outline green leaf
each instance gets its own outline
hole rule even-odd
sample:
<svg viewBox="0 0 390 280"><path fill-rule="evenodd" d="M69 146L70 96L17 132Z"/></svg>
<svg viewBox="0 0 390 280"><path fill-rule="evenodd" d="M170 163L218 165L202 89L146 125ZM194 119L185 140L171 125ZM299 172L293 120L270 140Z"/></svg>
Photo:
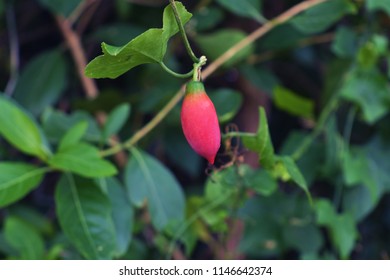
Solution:
<svg viewBox="0 0 390 280"><path fill-rule="evenodd" d="M246 200L245 205L239 209L238 215L245 224L244 234L240 241L239 251L247 253L249 258L257 258L261 257L269 259L272 256L277 256L282 254L284 250L289 249L287 245L294 248L298 247L309 251L317 249L320 241L316 235L310 228L311 215L312 211L309 204L306 199L294 194L287 194L284 192L275 192L269 196L254 196ZM309 244L300 244L299 233L305 236L309 234L313 236L307 236ZM286 236L285 231L289 231L293 236Z"/></svg>
<svg viewBox="0 0 390 280"><path fill-rule="evenodd" d="M19 150L27 154L36 156L45 161L50 153L46 145L46 142L36 123L33 120L23 109L10 100L0 95L0 134L9 142Z"/></svg>
<svg viewBox="0 0 390 280"><path fill-rule="evenodd" d="M55 231L53 222L51 218L52 217L48 217L47 213L42 212L41 210L33 205L29 206L23 203L17 203L7 208L10 216L16 216L25 221L35 229L41 234L46 235L52 235Z"/></svg>
<svg viewBox="0 0 390 280"><path fill-rule="evenodd" d="M56 14L60 14L66 17L68 17L77 7L77 6L81 4L82 0L38 0L42 5L46 7L52 12Z"/></svg>
<svg viewBox="0 0 390 280"><path fill-rule="evenodd" d="M382 10L388 14L389 16L390 14L390 2L387 0L368 0L366 1L365 1L367 9L370 11L379 10L377 9Z"/></svg>
<svg viewBox="0 0 390 280"><path fill-rule="evenodd" d="M233 197L232 194L237 191L237 187L241 184L241 180L239 175L234 167L231 167L224 169L219 172L215 172L210 176L206 182L205 187L205 199L209 202L214 202L217 200L223 199L225 197L224 201L221 202L220 205L232 205L235 200L236 202L236 197Z"/></svg>
<svg viewBox="0 0 390 280"><path fill-rule="evenodd" d="M275 174L284 181L290 181L290 180L297 184L306 194L308 198L310 203L312 203L312 199L306 182L301 172L292 158L288 156L279 156L281 157L277 157L277 162L275 166L276 171L274 171Z"/></svg>
<svg viewBox="0 0 390 280"><path fill-rule="evenodd" d="M370 159L366 157L369 156L363 149L356 149L352 148L352 149L346 152L342 164L343 171L344 181L347 186L354 186L363 183L370 191L370 197L373 202L378 200L379 196L379 189L372 175L372 171L370 168Z"/></svg>
<svg viewBox="0 0 390 280"><path fill-rule="evenodd" d="M342 259L347 259L354 247L356 240L358 236L358 232L354 221L352 217L349 213L344 213L346 214L339 215L334 222L331 227L331 233L333 242L338 249L340 255Z"/></svg>
<svg viewBox="0 0 390 280"><path fill-rule="evenodd" d="M207 203L217 205L210 211L201 211L201 217L205 223L210 226L212 231L222 233L228 231L228 225L226 221L229 215L228 207L239 202L235 193L237 193L237 187L241 184L239 175L234 167L230 167L214 173L206 180L204 198Z"/></svg>
<svg viewBox="0 0 390 280"><path fill-rule="evenodd" d="M317 223L320 225L324 226L331 225L336 218L337 215L332 205L329 201L324 199L319 199L315 204L316 213L317 217Z"/></svg>
<svg viewBox="0 0 390 280"><path fill-rule="evenodd" d="M100 56L91 61L87 66L84 73L89 77L94 78L115 78L123 74L133 68L141 64L150 63L158 63L162 61L166 52L169 39L179 31L170 5L165 8L163 16L163 28L159 29L150 29L138 36L122 47L116 47L103 43L102 46L103 55ZM183 23L184 24L188 22L192 15L185 8L182 3L176 2L179 15Z"/></svg>
<svg viewBox="0 0 390 280"><path fill-rule="evenodd" d="M82 121L72 127L64 136L61 140L58 148L60 151L63 150L69 146L76 144L81 141L81 139L85 133L88 127L88 123L84 121Z"/></svg>
<svg viewBox="0 0 390 280"><path fill-rule="evenodd" d="M95 147L85 143L77 143L66 147L59 151L49 160L49 164L53 167L65 171L69 171L82 176L87 177L106 177L114 175L117 173L115 166L108 161L103 159L99 155L99 151Z"/></svg>
<svg viewBox="0 0 390 280"><path fill-rule="evenodd" d="M390 98L388 94L390 92L390 88L387 80L385 76L375 69L365 69L367 70L358 69L350 72L345 79L340 91L340 95L344 98L357 104L361 107L363 113L363 117L366 122L370 124L373 124L385 115L388 111L387 103L390 102Z"/></svg>
<svg viewBox="0 0 390 280"><path fill-rule="evenodd" d="M233 119L238 112L241 107L243 100L242 96L239 92L229 89L218 89L220 90L210 92L208 94L214 105L217 111L218 119L220 123L225 123Z"/></svg>
<svg viewBox="0 0 390 280"><path fill-rule="evenodd" d="M185 203L185 198L182 190L176 179L171 172L158 161L144 152L135 149L131 149L132 155L125 169L124 179L130 199L134 205L138 207L142 206L146 200L153 225L160 231L172 221L180 222L184 219Z"/></svg>
<svg viewBox="0 0 390 280"><path fill-rule="evenodd" d="M274 149L271 140L269 132L267 119L266 114L264 108L260 107L259 112L259 127L257 133L254 135L242 136L241 140L242 139L244 146L250 150L257 152L260 158L260 163L264 168L269 169L273 168L274 162Z"/></svg>
<svg viewBox="0 0 390 280"><path fill-rule="evenodd" d="M360 222L364 219L374 210L377 205L379 201L373 201L369 189L365 186L359 185L352 188L346 189L343 191L343 195L342 208L344 212L348 212L353 218L356 222Z"/></svg>
<svg viewBox="0 0 390 280"><path fill-rule="evenodd" d="M275 105L280 109L285 111L293 115L305 118L310 118L311 120L314 116L314 103L312 100L299 95L292 91L281 86L276 86L278 87L274 88L273 95Z"/></svg>
<svg viewBox="0 0 390 280"><path fill-rule="evenodd" d="M282 232L284 241L285 241L286 245L291 247L297 250L302 254L317 253L321 248L324 242L323 241L322 234L319 228L312 224L301 224L299 223L295 224L290 222L289 224L284 227ZM290 220L294 221L293 219Z"/></svg>
<svg viewBox="0 0 390 280"><path fill-rule="evenodd" d="M385 142L376 136L364 147L351 147L349 151L345 153L345 157L342 165L343 169L344 181L347 186L354 187L362 184L368 190L369 194L368 198L372 205L376 205L384 193L390 191L390 178L388 175L388 171L390 167L388 159L390 155L390 146Z"/></svg>
<svg viewBox="0 0 390 280"><path fill-rule="evenodd" d="M214 232L227 232L229 228L226 220L229 215L232 205L239 207L247 198L239 195L239 190L245 188L254 189L264 195L269 195L272 191L273 186L269 186L273 183L269 181L262 182L258 176L257 171L253 170L247 165L240 165L238 170L234 165L217 172L213 172L206 182L204 198L205 202L204 207L206 208L213 204L212 211L202 211L201 214L202 219L210 226Z"/></svg>
<svg viewBox="0 0 390 280"><path fill-rule="evenodd" d="M209 6L205 6L200 9L196 11L195 12L191 22L195 27L197 31L205 31L213 28L219 24L223 19L224 15L223 11L220 8L216 7Z"/></svg>
<svg viewBox="0 0 390 280"><path fill-rule="evenodd" d="M259 169L255 170L245 165L240 165L240 172L244 181L245 186L250 189L261 195L266 196L270 195L276 191L278 186L276 180L272 177L270 173L263 169Z"/></svg>
<svg viewBox="0 0 390 280"><path fill-rule="evenodd" d="M338 28L334 39L332 43L332 51L338 56L344 58L354 58L356 55L358 43L358 37L355 31L348 27L342 26Z"/></svg>
<svg viewBox="0 0 390 280"><path fill-rule="evenodd" d="M357 10L356 6L352 2L348 0L333 0L331 1L326 1L307 10L297 16L291 20L291 23L295 28L304 33L310 34L322 32L331 26L339 20L344 16L348 14L355 14Z"/></svg>
<svg viewBox="0 0 390 280"><path fill-rule="evenodd" d="M127 120L129 116L130 112L130 105L128 104L122 104L118 106L117 106L109 115L103 129L103 139L106 140L111 136L119 132Z"/></svg>
<svg viewBox="0 0 390 280"><path fill-rule="evenodd" d="M101 133L95 119L91 115L86 112L82 111L75 111L70 115L63 113L65 112L49 109L44 112L42 118L43 128L49 140L55 143L59 142L72 127L81 122L84 121L88 123L88 127L83 139L90 142L101 142Z"/></svg>
<svg viewBox="0 0 390 280"><path fill-rule="evenodd" d="M234 45L242 40L247 37L247 34L239 30L233 29L223 29L214 33L205 35L198 35L195 39L201 50L206 55L209 60L215 60L221 55ZM223 64L225 67L229 67L245 59L254 52L254 45L250 44L236 53L228 61Z"/></svg>
<svg viewBox="0 0 390 280"><path fill-rule="evenodd" d="M324 144L320 141L314 141L310 146L306 152L296 161L297 166L303 175L308 186L316 179L321 168L321 165L317 164L320 162L324 162L325 153L324 152L325 149ZM283 145L279 153L282 155L292 155L306 137L308 137L308 133L300 131L294 131L289 134L288 138L284 141Z"/></svg>
<svg viewBox="0 0 390 280"><path fill-rule="evenodd" d="M376 66L379 60L382 56L386 56L388 53L388 40L385 36L377 34L373 34L371 38L364 43L360 48L357 55L357 60L361 69L370 69Z"/></svg>
<svg viewBox="0 0 390 280"><path fill-rule="evenodd" d="M167 133L164 133L164 143L165 151L171 162L178 168L187 174L191 177L195 178L202 170L203 162L200 156L191 148L183 135L181 130L178 129L179 123L167 130ZM180 121L180 110L177 113L176 121ZM173 115L173 113L170 114Z"/></svg>
<svg viewBox="0 0 390 280"><path fill-rule="evenodd" d="M267 95L272 96L273 89L277 86L280 82L276 76L268 70L265 68L261 66L254 67L249 65L244 65L240 67L240 73L252 84L257 88L262 91L266 91L265 92Z"/></svg>
<svg viewBox="0 0 390 280"><path fill-rule="evenodd" d="M265 52L269 51L271 49L276 52L290 49L295 49L299 42L307 38L307 35L301 32L289 24L283 24L277 26L264 36L258 43L262 51Z"/></svg>
<svg viewBox="0 0 390 280"><path fill-rule="evenodd" d="M111 203L112 209L112 218L114 223L116 235L116 250L114 256L119 257L126 253L131 241L132 237L132 232L134 220L134 212L133 207L128 199L126 192L124 188L121 183L117 179L113 177L108 177L110 178L101 179L100 184L106 188Z"/></svg>
<svg viewBox="0 0 390 280"><path fill-rule="evenodd" d="M12 256L16 256L18 255L18 251L11 246L6 240L4 235L4 231L3 229L0 233L0 252L4 255Z"/></svg>
<svg viewBox="0 0 390 280"><path fill-rule="evenodd" d="M37 56L27 64L18 80L13 96L16 101L35 115L40 114L46 107L55 103L63 92L67 83L66 62L62 53L60 50L52 50L43 53ZM39 78L37 78L37 72L39 72Z"/></svg>
<svg viewBox="0 0 390 280"><path fill-rule="evenodd" d="M6 206L22 198L31 191L39 185L42 180L44 174L48 171L47 168L39 168L32 165L27 164L23 163L7 162L0 162L0 207Z"/></svg>
<svg viewBox="0 0 390 280"><path fill-rule="evenodd" d="M337 121L335 114L331 114L328 118L327 122L324 126L325 137L324 146L325 157L321 166L321 173L326 177L333 178L337 178L339 174L340 168L341 159L344 154L344 148L346 144L342 138L338 130L338 126Z"/></svg>
<svg viewBox="0 0 390 280"><path fill-rule="evenodd" d="M387 69L387 77L390 78L390 53L389 53L386 59L388 71Z"/></svg>
<svg viewBox="0 0 390 280"><path fill-rule="evenodd" d="M261 13L261 8L262 0L217 0L218 3L233 13L234 13L240 16L251 18L261 23L265 21L264 17Z"/></svg>
<svg viewBox="0 0 390 280"><path fill-rule="evenodd" d="M112 211L109 199L92 180L79 177L68 174L64 174L59 181L55 192L56 212L61 226L65 234L85 259L111 259L116 249L116 240L114 223L111 215Z"/></svg>
<svg viewBox="0 0 390 280"><path fill-rule="evenodd" d="M16 217L10 216L5 220L4 231L5 238L9 245L13 248L18 251L20 259L25 260L39 260L43 259L44 251L44 243L43 239L36 230L27 223Z"/></svg>
<svg viewBox="0 0 390 280"><path fill-rule="evenodd" d="M179 28L176 21L173 10L169 4L164 10L163 17L163 24L164 40L167 41L174 35L179 32ZM185 7L181 2L177 1L175 1L176 7L179 15L184 26L191 18L192 14L187 11Z"/></svg>
<svg viewBox="0 0 390 280"><path fill-rule="evenodd" d="M300 171L296 165L296 164L292 158L287 156L284 156L280 158L282 161L286 169L290 176L292 181L293 181L300 187L309 195L308 188L308 187L305 180Z"/></svg>
<svg viewBox="0 0 390 280"><path fill-rule="evenodd" d="M330 233L332 242L337 249L342 259L347 259L355 244L358 234L355 223L352 217L349 213L337 214L334 209L331 203L328 200L322 199L315 203L317 218L317 223L327 227Z"/></svg>

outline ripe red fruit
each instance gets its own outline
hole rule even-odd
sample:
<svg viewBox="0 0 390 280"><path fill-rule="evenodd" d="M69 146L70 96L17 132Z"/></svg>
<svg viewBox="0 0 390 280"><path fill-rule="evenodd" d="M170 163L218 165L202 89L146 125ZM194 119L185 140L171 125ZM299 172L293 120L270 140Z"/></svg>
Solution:
<svg viewBox="0 0 390 280"><path fill-rule="evenodd" d="M183 101L181 113L181 121L183 132L190 146L200 155L207 159L212 164L214 164L215 157L221 142L221 137L217 114L214 105L206 93L202 82L196 81L192 81L187 84L186 90L186 94Z"/></svg>

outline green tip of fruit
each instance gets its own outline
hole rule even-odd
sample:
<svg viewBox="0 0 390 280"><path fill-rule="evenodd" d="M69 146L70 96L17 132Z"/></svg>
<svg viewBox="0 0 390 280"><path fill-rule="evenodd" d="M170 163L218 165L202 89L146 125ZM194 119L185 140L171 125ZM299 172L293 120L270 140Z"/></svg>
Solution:
<svg viewBox="0 0 390 280"><path fill-rule="evenodd" d="M186 94L191 94L205 92L205 89L203 83L199 81L191 81L187 83L186 90Z"/></svg>

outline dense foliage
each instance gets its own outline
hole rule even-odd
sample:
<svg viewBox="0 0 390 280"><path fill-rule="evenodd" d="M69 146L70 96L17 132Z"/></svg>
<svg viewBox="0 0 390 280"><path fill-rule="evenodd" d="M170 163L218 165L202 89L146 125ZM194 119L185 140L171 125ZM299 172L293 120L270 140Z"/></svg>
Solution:
<svg viewBox="0 0 390 280"><path fill-rule="evenodd" d="M175 2L174 10L167 0L0 0L0 218L0 258L7 259L210 259L266 258L281 259L388 259L390 250L390 114L390 52L389 48L390 0L213 0ZM180 119L181 100L184 94L183 85L191 78L194 61L201 68L205 87L216 108L222 134L221 146L213 166L193 151L183 135ZM177 22L174 11L179 15L194 53L190 53ZM207 65L199 58L207 56Z"/></svg>

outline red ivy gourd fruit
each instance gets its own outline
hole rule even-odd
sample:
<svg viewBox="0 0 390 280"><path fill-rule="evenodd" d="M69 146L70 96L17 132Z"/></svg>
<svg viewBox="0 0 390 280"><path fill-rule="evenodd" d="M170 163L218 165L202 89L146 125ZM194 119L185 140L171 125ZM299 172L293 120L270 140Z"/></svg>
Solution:
<svg viewBox="0 0 390 280"><path fill-rule="evenodd" d="M186 87L186 93L183 102L181 112L181 121L183 132L188 142L194 151L208 160L209 163L214 164L215 158L216 155L221 143L221 136L218 119L214 105L206 93L202 82L198 81L190 81Z"/></svg>

